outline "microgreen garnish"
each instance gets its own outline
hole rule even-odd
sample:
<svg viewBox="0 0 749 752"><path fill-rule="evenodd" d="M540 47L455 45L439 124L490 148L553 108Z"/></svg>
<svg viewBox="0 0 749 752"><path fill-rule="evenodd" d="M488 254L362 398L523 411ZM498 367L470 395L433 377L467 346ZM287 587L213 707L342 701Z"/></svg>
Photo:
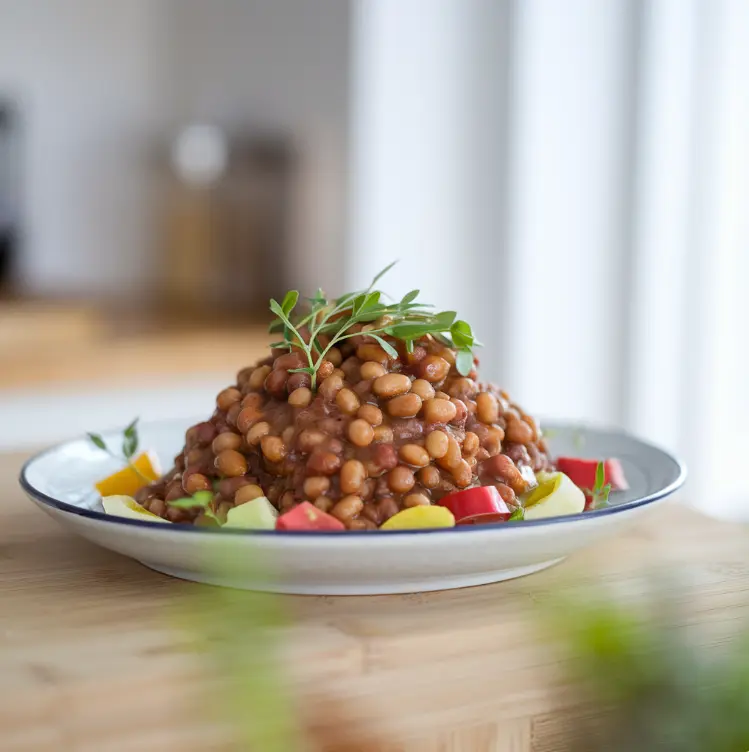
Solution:
<svg viewBox="0 0 749 752"><path fill-rule="evenodd" d="M583 489L586 494L591 497L591 509L599 509L607 506L611 489L611 483L605 483L605 467L604 462L599 461L596 468L595 483L592 489Z"/></svg>
<svg viewBox="0 0 749 752"><path fill-rule="evenodd" d="M420 290L412 290L399 301L392 303L381 302L385 294L372 288L394 266L395 261L378 273L366 290L348 293L330 301L320 288L313 297L307 299L304 312L293 315L299 300L299 291L288 291L281 302L271 299L270 308L276 317L269 327L269 332L282 332L283 339L270 345L275 348L298 349L303 353L308 365L293 371L310 374L312 390L316 388L317 372L329 350L344 340L360 335L368 336L375 340L392 359L398 357L398 351L382 335L404 342L406 351L412 353L415 341L429 334L445 345L457 349L456 366L461 375L468 375L473 367L473 348L482 344L475 338L469 323L457 319L454 311L435 313L431 305L415 302ZM370 326L366 331L350 331L356 324ZM302 329L310 333L303 337Z"/></svg>
<svg viewBox="0 0 749 752"><path fill-rule="evenodd" d="M90 433L87 434L88 438L95 446L108 454L115 459L122 461L128 466L143 480L147 483L151 483L152 479L142 473L132 461L133 457L137 454L139 443L139 439L137 429L138 418L136 418L123 430L122 449L122 455L119 455L110 449L100 434Z"/></svg>
<svg viewBox="0 0 749 752"><path fill-rule="evenodd" d="M169 506L181 509L188 509L201 508L205 516L220 524L220 521L211 507L214 497L213 493L209 491L198 491L193 496L183 497L166 502Z"/></svg>
<svg viewBox="0 0 749 752"><path fill-rule="evenodd" d="M524 518L524 509L521 507L517 507L511 514L507 521L522 521Z"/></svg>

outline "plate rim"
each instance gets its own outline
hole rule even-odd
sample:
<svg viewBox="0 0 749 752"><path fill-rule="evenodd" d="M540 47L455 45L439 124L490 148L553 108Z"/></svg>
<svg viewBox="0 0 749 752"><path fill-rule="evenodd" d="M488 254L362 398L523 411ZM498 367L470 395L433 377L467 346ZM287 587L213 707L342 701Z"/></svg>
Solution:
<svg viewBox="0 0 749 752"><path fill-rule="evenodd" d="M216 530L187 524L173 523L167 526L143 520L120 517L80 507L52 497L36 488L27 477L30 466L34 463L70 444L85 440L85 435L59 442L36 453L24 462L19 474L19 485L28 496L47 507L61 512L80 516L100 522L146 529L167 534L178 532L215 537L227 535L254 538L275 538L338 539L349 541L354 537L360 538L394 536L476 533L491 531L519 530L595 520L647 506L673 494L684 485L687 475L686 463L673 453L651 442L642 439L623 429L581 422L567 423L560 421L549 421L548 427L603 432L617 435L635 442L662 455L673 464L678 471L676 478L665 487L643 497L621 504L575 514L545 518L537 520L523 520L511 524L455 526L451 528L401 530L327 531L255 530L233 528ZM146 426L176 424L176 419L146 422Z"/></svg>

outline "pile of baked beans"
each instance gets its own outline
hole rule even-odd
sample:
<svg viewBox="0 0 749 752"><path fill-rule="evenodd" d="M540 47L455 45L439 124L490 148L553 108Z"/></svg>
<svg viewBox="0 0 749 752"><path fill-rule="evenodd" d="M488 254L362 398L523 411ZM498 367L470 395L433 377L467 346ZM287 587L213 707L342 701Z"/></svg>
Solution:
<svg viewBox="0 0 749 752"><path fill-rule="evenodd" d="M495 485L504 500L512 506L518 496L535 484L535 472L552 467L536 422L511 401L505 392L477 381L476 367L465 377L455 369L455 352L427 334L407 353L403 342L390 340L400 355L393 359L377 342L362 333L329 350L317 371L317 389L312 392L310 375L292 370L308 365L302 352L273 350L271 356L238 373L236 383L218 394L212 418L188 429L183 450L175 459L173 468L160 480L140 491L136 498L146 509L173 522L209 524L201 510L170 507L168 501L207 490L214 492L214 510L223 519L231 508L265 495L282 514L305 500L342 521L349 530L374 530L403 508L435 503L444 495L475 485Z"/></svg>

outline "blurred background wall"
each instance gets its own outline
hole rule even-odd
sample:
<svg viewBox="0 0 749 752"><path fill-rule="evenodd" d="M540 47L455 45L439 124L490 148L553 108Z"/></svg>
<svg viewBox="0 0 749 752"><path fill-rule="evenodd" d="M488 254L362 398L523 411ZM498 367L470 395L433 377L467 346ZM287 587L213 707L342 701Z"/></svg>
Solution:
<svg viewBox="0 0 749 752"><path fill-rule="evenodd" d="M482 369L540 415L619 424L683 453L692 464L692 496L730 511L745 497L740 476L722 469L742 465L749 405L743 386L748 230L744 205L749 169L748 6L743 0L396 0L160 0L100 4L89 0L0 0L0 96L17 127L0 142L0 218L17 239L4 285L6 305L0 339L26 345L26 371L5 356L4 445L49 440L92 423L114 423L131 410L147 415L196 414L233 369L255 356L266 298L291 286L337 290L366 283L386 262L401 259L386 285L394 293L420 286L426 298L471 320L484 342ZM43 347L16 335L30 305L51 310L57 323L70 307L83 305L92 325L47 338ZM85 362L82 330L101 360L118 366L65 371L66 409L55 421L22 421L29 392L44 391L47 409L59 409L58 363ZM125 395L112 406L106 382L132 365ZM149 344L113 337L135 317ZM185 393L164 401L159 371ZM176 322L204 339L167 339ZM72 408L90 403L95 389L97 413Z"/></svg>

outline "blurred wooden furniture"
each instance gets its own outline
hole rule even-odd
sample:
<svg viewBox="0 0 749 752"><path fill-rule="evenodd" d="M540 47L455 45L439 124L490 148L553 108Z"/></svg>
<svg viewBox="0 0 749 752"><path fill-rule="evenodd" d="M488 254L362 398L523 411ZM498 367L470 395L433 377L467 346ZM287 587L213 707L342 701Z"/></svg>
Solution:
<svg viewBox="0 0 749 752"><path fill-rule="evenodd" d="M747 616L749 573L746 533L739 527L712 521L679 506L664 506L645 516L636 528L553 569L520 580L457 591L386 597L289 597L282 599L296 620L285 636L287 663L299 702L293 712L302 712L316 739L310 749L365 752L561 752L580 718L594 716L600 708L583 706L554 647L538 636L539 606L552 594L598 583L628 599L639 599L644 584L661 570L681 572L692 588L683 628L700 630L702 646L717 645ZM242 749L231 743L230 729L212 723L204 709L215 688L204 664L190 651L176 615L204 587L171 579L68 534L26 501L15 482L21 456L1 456L0 467L0 748L5 752L189 752Z"/></svg>
<svg viewBox="0 0 749 752"><path fill-rule="evenodd" d="M42 388L71 383L109 386L163 381L195 373L232 375L266 353L266 346L271 340L266 331L266 319L190 316L177 309L154 311L136 306L120 309L73 303L46 303L31 301L0 302L0 389L33 387Z"/></svg>

